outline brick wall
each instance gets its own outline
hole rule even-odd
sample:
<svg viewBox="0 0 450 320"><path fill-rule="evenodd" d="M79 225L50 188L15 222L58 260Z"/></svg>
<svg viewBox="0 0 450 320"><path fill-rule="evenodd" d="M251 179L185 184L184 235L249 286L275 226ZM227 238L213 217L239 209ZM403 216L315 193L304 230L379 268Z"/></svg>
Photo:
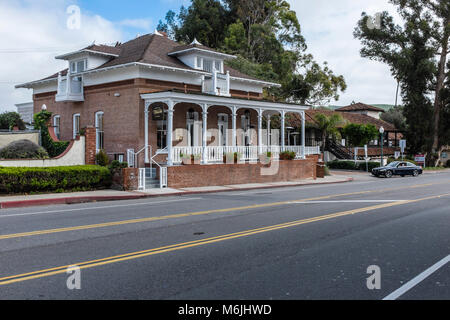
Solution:
<svg viewBox="0 0 450 320"><path fill-rule="evenodd" d="M86 165L95 165L96 163L96 130L94 127L90 126L85 129L86 130L85 137L85 161Z"/></svg>
<svg viewBox="0 0 450 320"><path fill-rule="evenodd" d="M264 171L269 169L259 163L255 164L246 163L244 164L224 164L202 165L192 165L168 167L168 187L175 188L198 187L228 185L256 183L265 183L287 181L294 181L311 178L316 179L317 175L316 160L311 158L306 160L283 161L279 161L272 163L272 168L276 168L277 163L279 166L276 174L268 175L263 175Z"/></svg>

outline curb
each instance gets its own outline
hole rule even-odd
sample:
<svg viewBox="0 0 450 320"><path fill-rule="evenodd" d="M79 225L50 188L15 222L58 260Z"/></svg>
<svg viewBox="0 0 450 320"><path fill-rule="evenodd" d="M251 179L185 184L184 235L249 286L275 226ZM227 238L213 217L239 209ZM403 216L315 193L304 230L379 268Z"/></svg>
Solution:
<svg viewBox="0 0 450 320"><path fill-rule="evenodd" d="M225 190L197 191L193 191L177 192L165 194L143 194L138 192L134 195L104 196L67 197L43 199L29 200L14 201L0 202L0 209L7 209L49 205L66 204L68 205L75 204L110 201L133 200L151 198L174 196L217 193L243 191L258 190L293 187L316 185L325 185L345 183L354 181L354 178L348 178L344 180L333 182L313 183L286 185L279 185L259 187L240 188Z"/></svg>

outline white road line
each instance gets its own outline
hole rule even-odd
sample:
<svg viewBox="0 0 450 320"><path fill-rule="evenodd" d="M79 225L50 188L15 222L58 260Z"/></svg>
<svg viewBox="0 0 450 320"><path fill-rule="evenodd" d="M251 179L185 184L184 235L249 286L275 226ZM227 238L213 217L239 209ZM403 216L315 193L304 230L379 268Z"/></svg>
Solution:
<svg viewBox="0 0 450 320"><path fill-rule="evenodd" d="M329 201L294 201L289 203L294 204L314 204L333 203L380 203L399 202L404 202L409 200L334 200L336 201L331 200Z"/></svg>
<svg viewBox="0 0 450 320"><path fill-rule="evenodd" d="M186 199L180 199L161 201L150 202L146 202L130 204L123 205L101 206L91 207L71 209L60 210L46 211L37 212L23 213L4 215L0 214L0 218L26 216L45 214L71 212L102 209L113 208L127 207L145 205L150 206L154 204L161 204L174 202L178 202L199 200L203 198L188 198Z"/></svg>
<svg viewBox="0 0 450 320"><path fill-rule="evenodd" d="M426 270L410 281L389 295L382 300L396 300L414 287L437 271L445 265L450 262L450 255L449 255L431 267Z"/></svg>

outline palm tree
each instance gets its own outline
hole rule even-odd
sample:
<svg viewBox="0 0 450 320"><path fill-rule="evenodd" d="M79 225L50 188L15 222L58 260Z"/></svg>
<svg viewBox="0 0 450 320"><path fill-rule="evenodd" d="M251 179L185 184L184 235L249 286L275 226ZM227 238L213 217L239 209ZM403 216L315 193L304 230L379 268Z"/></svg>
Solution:
<svg viewBox="0 0 450 320"><path fill-rule="evenodd" d="M328 136L332 135L336 137L340 137L341 135L337 127L344 122L343 118L338 114L334 114L327 116L321 113L315 115L316 128L321 131L322 137L322 143L323 153L326 149L326 143Z"/></svg>

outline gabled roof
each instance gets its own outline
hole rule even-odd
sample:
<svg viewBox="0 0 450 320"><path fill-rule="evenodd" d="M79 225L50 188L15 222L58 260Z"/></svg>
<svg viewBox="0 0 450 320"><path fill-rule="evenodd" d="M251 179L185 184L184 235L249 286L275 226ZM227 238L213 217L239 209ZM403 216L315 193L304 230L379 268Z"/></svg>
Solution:
<svg viewBox="0 0 450 320"><path fill-rule="evenodd" d="M348 106L343 107L336 109L336 111L343 112L362 111L368 111L381 112L385 112L385 110L380 108L362 103L359 102L359 103L352 104Z"/></svg>
<svg viewBox="0 0 450 320"><path fill-rule="evenodd" d="M315 124L316 122L315 118L317 114L323 114L329 117L334 114L340 115L345 121L337 127L343 128L347 123L364 124L371 124L375 125L378 129L384 127L386 131L398 131L393 125L385 121L371 117L367 115L355 113L343 112L339 112L328 110L316 110L310 109L306 111L306 122L310 124ZM301 117L294 113L291 117L292 125L296 125L301 126Z"/></svg>
<svg viewBox="0 0 450 320"><path fill-rule="evenodd" d="M207 49L212 52L216 52L214 50L196 43L186 46L180 46L180 44L160 34L147 34L122 44L117 44L116 46L96 45L92 45L76 52L59 57L67 56L85 51L89 52L102 53L109 56L109 60L102 65L92 70L88 70L83 73L95 72L104 69L131 64L138 64L150 66L157 66L165 68L170 68L192 72L199 74L208 74L207 72L192 68L185 64L175 56L168 54L185 47ZM244 74L232 68L225 66L225 72L229 71L231 77L249 81L257 81L269 85L276 85L276 84L264 81ZM40 80L17 86L15 87L28 87L38 82L49 81L57 78L58 73ZM62 75L66 75L68 69L61 71Z"/></svg>
<svg viewBox="0 0 450 320"><path fill-rule="evenodd" d="M235 56L226 54L215 50L204 45L203 45L196 40L193 40L195 41L188 45L182 45L176 46L173 50L168 53L168 55L175 56L186 53L194 51L202 51L207 53L216 55L221 56L225 58L235 58Z"/></svg>

